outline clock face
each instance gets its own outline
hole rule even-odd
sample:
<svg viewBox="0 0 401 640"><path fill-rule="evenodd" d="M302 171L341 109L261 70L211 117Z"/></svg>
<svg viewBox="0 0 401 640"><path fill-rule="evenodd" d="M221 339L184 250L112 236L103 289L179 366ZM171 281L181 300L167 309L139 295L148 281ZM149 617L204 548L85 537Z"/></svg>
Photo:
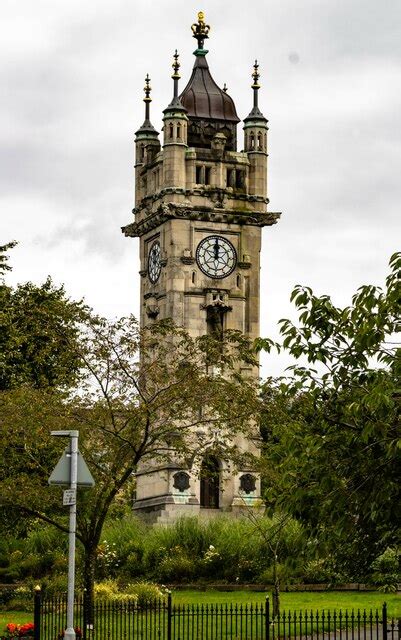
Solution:
<svg viewBox="0 0 401 640"><path fill-rule="evenodd" d="M237 257L235 249L231 242L222 236L213 235L205 238L199 243L196 252L197 263L202 272L208 276L215 279L223 278L231 274L236 267Z"/></svg>
<svg viewBox="0 0 401 640"><path fill-rule="evenodd" d="M161 254L160 243L156 240L152 245L149 252L148 259L148 273L149 279L154 285L159 278L161 271Z"/></svg>

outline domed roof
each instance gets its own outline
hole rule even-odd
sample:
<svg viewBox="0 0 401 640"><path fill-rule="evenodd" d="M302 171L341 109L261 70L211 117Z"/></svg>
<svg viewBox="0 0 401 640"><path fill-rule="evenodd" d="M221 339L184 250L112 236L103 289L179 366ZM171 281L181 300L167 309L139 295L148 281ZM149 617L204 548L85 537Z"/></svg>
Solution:
<svg viewBox="0 0 401 640"><path fill-rule="evenodd" d="M238 124L239 120L234 103L232 99L226 92L219 88L211 76L204 52L199 56L199 50L195 52L196 58L191 77L187 85L179 97L181 104L186 108L189 119L194 118L224 121Z"/></svg>

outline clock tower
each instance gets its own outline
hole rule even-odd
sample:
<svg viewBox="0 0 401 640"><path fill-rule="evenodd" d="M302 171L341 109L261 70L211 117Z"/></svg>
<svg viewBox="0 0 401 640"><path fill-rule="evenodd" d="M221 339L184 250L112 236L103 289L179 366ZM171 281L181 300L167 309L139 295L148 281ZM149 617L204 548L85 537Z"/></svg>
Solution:
<svg viewBox="0 0 401 640"><path fill-rule="evenodd" d="M221 89L211 76L204 46L210 30L201 11L191 28L197 43L192 74L184 90L179 94L179 59L175 51L173 66L173 98L163 112L162 141L150 120L151 90L149 76L145 80L145 120L135 137L135 221L122 228L125 236L140 238L140 318L142 327L161 319L170 318L194 337L231 329L240 331L252 339L259 336L260 267L261 229L277 223L280 213L267 212L267 120L259 109L259 68L256 60L252 76L253 107L243 122L244 135L243 150L237 151L237 129L240 122L234 103L225 86ZM178 516L221 511L236 513L246 504L256 504L260 494L259 476L250 469L232 471L226 464L206 454L196 471L169 465L141 468L137 475L137 492L134 509L153 520L168 521ZM242 448L255 452L255 445L243 438Z"/></svg>

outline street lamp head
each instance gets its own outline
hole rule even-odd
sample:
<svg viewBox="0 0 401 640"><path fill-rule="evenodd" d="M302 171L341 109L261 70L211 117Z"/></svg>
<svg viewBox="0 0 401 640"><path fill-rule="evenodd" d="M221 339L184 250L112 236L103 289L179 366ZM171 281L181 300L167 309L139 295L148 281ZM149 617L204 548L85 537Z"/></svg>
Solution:
<svg viewBox="0 0 401 640"><path fill-rule="evenodd" d="M61 437L65 437L78 438L79 434L79 430L54 430L56 431L51 431L51 436Z"/></svg>

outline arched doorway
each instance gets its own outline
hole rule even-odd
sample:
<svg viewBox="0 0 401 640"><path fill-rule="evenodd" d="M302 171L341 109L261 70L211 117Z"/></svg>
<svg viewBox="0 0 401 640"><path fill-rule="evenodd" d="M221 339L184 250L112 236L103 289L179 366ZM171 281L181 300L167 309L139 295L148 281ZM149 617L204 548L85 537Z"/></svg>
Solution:
<svg viewBox="0 0 401 640"><path fill-rule="evenodd" d="M200 475L200 503L201 507L212 509L218 509L220 500L220 465L218 460L216 457L211 455L204 458L201 468Z"/></svg>

